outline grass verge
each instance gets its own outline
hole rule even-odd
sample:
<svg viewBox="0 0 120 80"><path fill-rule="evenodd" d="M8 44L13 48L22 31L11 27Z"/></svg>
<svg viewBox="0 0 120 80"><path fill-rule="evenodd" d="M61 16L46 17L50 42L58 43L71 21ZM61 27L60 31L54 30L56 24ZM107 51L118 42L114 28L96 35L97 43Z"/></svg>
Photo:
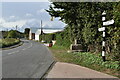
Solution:
<svg viewBox="0 0 120 80"><path fill-rule="evenodd" d="M3 48L12 46L17 44L21 42L20 41L19 39L10 38L6 38L4 39L0 39L0 48Z"/></svg>
<svg viewBox="0 0 120 80"><path fill-rule="evenodd" d="M60 46L54 45L56 46L54 46L50 48L49 49L51 50L56 61L63 62L65 62L75 64L86 67L99 71L105 73L115 76L120 78L119 69L120 68L119 63L118 61L109 61L103 62L101 57L102 56L98 54L94 54L89 52L79 52L67 53L68 49L66 47Z"/></svg>

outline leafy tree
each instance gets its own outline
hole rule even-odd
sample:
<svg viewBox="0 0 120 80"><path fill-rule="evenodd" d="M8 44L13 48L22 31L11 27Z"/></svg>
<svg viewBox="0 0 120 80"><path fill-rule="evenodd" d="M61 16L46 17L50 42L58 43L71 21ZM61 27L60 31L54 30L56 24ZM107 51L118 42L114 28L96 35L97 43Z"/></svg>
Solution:
<svg viewBox="0 0 120 80"><path fill-rule="evenodd" d="M23 38L24 36L24 34L18 31L14 30L10 30L8 33L7 38Z"/></svg>
<svg viewBox="0 0 120 80"><path fill-rule="evenodd" d="M17 37L17 32L14 30L12 30L8 32L8 36L6 37L11 38L17 38L18 36Z"/></svg>
<svg viewBox="0 0 120 80"><path fill-rule="evenodd" d="M81 44L89 46L89 45L93 45L94 47L93 49L96 51L100 52L101 51L102 37L102 32L98 32L98 28L102 27L102 12L105 11L107 13L106 18L107 21L112 19L113 17L115 21L115 25L107 26L106 29L107 36L106 41L106 52L113 56L114 57L116 53L117 60L118 58L119 51L120 35L120 2L102 2L104 3L96 2L62 2L53 2L50 6L49 10L45 10L52 16L56 17L60 17L60 20L67 24L68 25L64 32L65 35L60 39L68 38L71 43L75 40L73 39L77 39L81 41ZM70 35L69 36L69 37L66 36ZM62 33L61 34L62 36Z"/></svg>
<svg viewBox="0 0 120 80"><path fill-rule="evenodd" d="M24 33L26 38L28 39L29 38L29 34L30 30L29 28L25 28L25 29Z"/></svg>
<svg viewBox="0 0 120 80"><path fill-rule="evenodd" d="M24 33L27 34L29 34L30 29L29 28L25 28L25 29Z"/></svg>
<svg viewBox="0 0 120 80"><path fill-rule="evenodd" d="M113 12L113 17L115 21L115 25L111 27L112 29L110 31L111 35L111 39L110 40L112 49L112 53L114 53L113 58L116 60L120 60L120 44L119 46L120 40L120 2L116 3L114 3L113 6L114 7Z"/></svg>
<svg viewBox="0 0 120 80"><path fill-rule="evenodd" d="M6 38L8 34L8 31L0 31L1 34L0 35L1 36L4 38Z"/></svg>

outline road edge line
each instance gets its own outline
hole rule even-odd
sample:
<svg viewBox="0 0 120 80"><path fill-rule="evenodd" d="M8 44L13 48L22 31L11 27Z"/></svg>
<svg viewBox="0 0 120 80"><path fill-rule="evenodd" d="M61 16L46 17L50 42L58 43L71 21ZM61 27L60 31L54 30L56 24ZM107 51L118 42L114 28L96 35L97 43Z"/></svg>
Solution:
<svg viewBox="0 0 120 80"><path fill-rule="evenodd" d="M46 80L46 77L50 71L56 63L58 61L53 61L51 65L50 65L46 71L40 79L41 80Z"/></svg>

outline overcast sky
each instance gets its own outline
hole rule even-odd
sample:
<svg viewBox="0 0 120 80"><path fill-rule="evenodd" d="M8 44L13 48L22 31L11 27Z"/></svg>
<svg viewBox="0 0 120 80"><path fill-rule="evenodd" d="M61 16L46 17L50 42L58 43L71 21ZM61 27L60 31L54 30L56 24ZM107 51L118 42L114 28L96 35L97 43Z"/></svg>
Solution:
<svg viewBox="0 0 120 80"><path fill-rule="evenodd" d="M15 29L15 26L18 25L18 29L21 31L24 31L24 28L28 28L33 27L40 28L40 20L44 21L43 22L43 27L52 28L64 28L65 26L66 25L62 22L58 20L60 19L56 18L55 17L54 21L50 21L51 17L45 10L45 9L49 9L50 2L3 2L1 3L0 4L0 15L3 15L1 16L3 17L0 16L0 30L3 30L1 29L6 30ZM1 10L2 8L2 12L1 14Z"/></svg>

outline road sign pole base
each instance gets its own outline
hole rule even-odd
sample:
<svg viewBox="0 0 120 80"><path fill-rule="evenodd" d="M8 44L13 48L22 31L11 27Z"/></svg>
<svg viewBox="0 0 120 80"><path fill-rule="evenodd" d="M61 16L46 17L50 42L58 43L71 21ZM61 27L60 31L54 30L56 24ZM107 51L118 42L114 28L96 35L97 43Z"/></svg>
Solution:
<svg viewBox="0 0 120 80"><path fill-rule="evenodd" d="M105 62L106 60L105 56L102 56L103 61Z"/></svg>

